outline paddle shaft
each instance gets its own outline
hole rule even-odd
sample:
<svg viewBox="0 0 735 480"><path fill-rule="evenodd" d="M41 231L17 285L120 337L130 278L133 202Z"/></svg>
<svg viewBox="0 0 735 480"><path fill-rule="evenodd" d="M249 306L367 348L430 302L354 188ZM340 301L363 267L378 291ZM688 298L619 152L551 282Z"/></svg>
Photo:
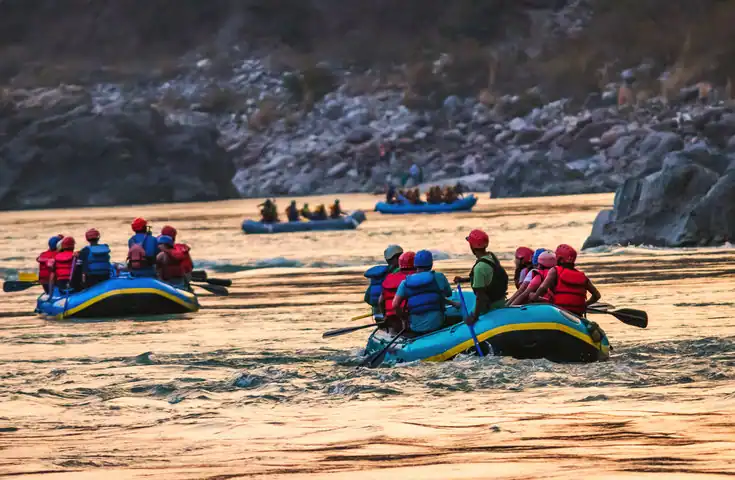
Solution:
<svg viewBox="0 0 735 480"><path fill-rule="evenodd" d="M473 325L467 324L468 328L471 335L477 352L479 357L483 357L484 356L478 340L475 333ZM469 316L469 315L464 298L460 284L458 282L457 286L457 290L460 297L460 302L462 307L465 323Z"/></svg>
<svg viewBox="0 0 735 480"><path fill-rule="evenodd" d="M225 296L229 295L229 291L225 287L214 285L202 284L191 282L192 286L200 288L219 296Z"/></svg>
<svg viewBox="0 0 735 480"><path fill-rule="evenodd" d="M374 368L380 364L384 355L387 351L405 332L407 328L403 328L381 351L369 358L362 362L360 366L367 366L370 368Z"/></svg>
<svg viewBox="0 0 735 480"><path fill-rule="evenodd" d="M322 338L330 338L334 337L339 336L363 329L375 326L379 326L383 323L372 323L358 326L348 327L337 329L331 330L323 333Z"/></svg>

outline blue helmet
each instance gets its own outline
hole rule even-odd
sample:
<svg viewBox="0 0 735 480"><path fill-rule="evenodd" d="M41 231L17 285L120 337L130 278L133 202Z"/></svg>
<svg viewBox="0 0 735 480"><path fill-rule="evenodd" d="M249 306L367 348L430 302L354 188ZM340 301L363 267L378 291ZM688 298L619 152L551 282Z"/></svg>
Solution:
<svg viewBox="0 0 735 480"><path fill-rule="evenodd" d="M50 250L56 250L58 243L61 238L57 234L57 236L50 237L48 241L48 245Z"/></svg>
<svg viewBox="0 0 735 480"><path fill-rule="evenodd" d="M433 256L431 252L427 250L420 250L415 254L414 263L414 268L432 268L433 264Z"/></svg>
<svg viewBox="0 0 735 480"><path fill-rule="evenodd" d="M548 250L544 248L538 248L534 253L532 260L532 264L534 265L538 265L538 259L540 255L546 251Z"/></svg>
<svg viewBox="0 0 735 480"><path fill-rule="evenodd" d="M173 246L174 241L173 240L171 236L166 235L162 235L158 237L157 242L158 245L164 245L162 244Z"/></svg>

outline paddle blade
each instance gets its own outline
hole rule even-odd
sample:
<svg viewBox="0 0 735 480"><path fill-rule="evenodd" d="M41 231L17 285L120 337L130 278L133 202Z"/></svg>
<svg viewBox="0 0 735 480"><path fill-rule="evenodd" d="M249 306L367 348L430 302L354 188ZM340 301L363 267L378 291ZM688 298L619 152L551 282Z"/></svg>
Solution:
<svg viewBox="0 0 735 480"><path fill-rule="evenodd" d="M387 352L392 345L405 333L406 329L404 328L380 351L368 358L363 361L360 366L366 366L371 369L379 366L383 361Z"/></svg>
<svg viewBox="0 0 735 480"><path fill-rule="evenodd" d="M647 312L640 310L628 308L623 308L608 313L610 313L624 323L641 328L647 328L648 324L648 317Z"/></svg>
<svg viewBox="0 0 735 480"><path fill-rule="evenodd" d="M213 285L202 284L198 284L192 283L193 286L200 288L218 296L225 296L229 295L229 291L224 287Z"/></svg>
<svg viewBox="0 0 735 480"><path fill-rule="evenodd" d="M323 333L322 338L330 338L350 333L359 330L375 326L377 325L373 322L372 324L360 325L361 326L348 327L337 329L331 330Z"/></svg>
<svg viewBox="0 0 735 480"><path fill-rule="evenodd" d="M207 278L206 282L211 285L215 285L219 286L228 287L232 286L232 280L228 279L214 278Z"/></svg>
<svg viewBox="0 0 735 480"><path fill-rule="evenodd" d="M191 272L191 277L193 281L202 282L206 282L208 278L206 271L202 270L195 270Z"/></svg>
<svg viewBox="0 0 735 480"><path fill-rule="evenodd" d="M35 282L15 281L7 281L3 283L3 291L7 293L12 292L17 292L26 290L30 288L39 284Z"/></svg>
<svg viewBox="0 0 735 480"><path fill-rule="evenodd" d="M18 275L18 281L33 283L37 283L39 281L38 274L37 272L19 272Z"/></svg>

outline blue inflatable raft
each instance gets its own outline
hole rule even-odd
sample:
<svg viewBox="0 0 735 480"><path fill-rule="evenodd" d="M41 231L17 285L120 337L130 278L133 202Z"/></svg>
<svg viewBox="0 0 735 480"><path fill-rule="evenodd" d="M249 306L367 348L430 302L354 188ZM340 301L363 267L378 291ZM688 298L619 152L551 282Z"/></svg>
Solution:
<svg viewBox="0 0 735 480"><path fill-rule="evenodd" d="M162 314L177 314L198 311L199 305L196 295L185 289L177 287L154 278L139 278L127 276L123 276L103 282L83 291L71 294L67 296L56 289L51 297L45 293L37 299L36 313L56 319L73 318L123 317Z"/></svg>
<svg viewBox="0 0 735 480"><path fill-rule="evenodd" d="M356 229L366 218L364 212L360 211L355 211L344 217L337 219L320 220L310 221L286 222L273 223L269 224L250 220L245 220L241 226L245 234L265 234L295 232L317 231L342 230Z"/></svg>
<svg viewBox="0 0 735 480"><path fill-rule="evenodd" d="M521 359L545 358L553 361L566 363L603 361L609 358L610 344L602 329L599 343L590 336L590 324L587 320L548 304L533 304L519 307L510 307L492 311L480 317L474 327L476 334L484 353L499 356L509 356ZM461 321L460 312L449 306L446 311L448 319L458 323L424 335L399 339L388 349L382 364L391 364L415 361L447 361L461 353L476 351L468 326ZM384 349L393 338L393 334L381 329L375 331L368 340L365 354L370 355ZM463 292L469 309L474 307L475 298L473 292ZM459 298L455 291L453 299L458 302Z"/></svg>
<svg viewBox="0 0 735 480"><path fill-rule="evenodd" d="M471 211L477 202L477 198L473 195L469 195L452 203L431 204L427 203L419 204L391 204L383 202L376 203L375 211L385 214L404 214L427 213L433 214L466 211Z"/></svg>

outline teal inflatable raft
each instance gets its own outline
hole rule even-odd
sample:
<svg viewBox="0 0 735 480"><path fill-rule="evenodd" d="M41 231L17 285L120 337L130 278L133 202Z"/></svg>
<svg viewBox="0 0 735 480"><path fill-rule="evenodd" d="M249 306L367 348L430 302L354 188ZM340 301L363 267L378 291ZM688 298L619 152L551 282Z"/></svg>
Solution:
<svg viewBox="0 0 735 480"><path fill-rule="evenodd" d="M265 223L249 220L245 220L242 224L243 231L247 234L266 234L296 232L356 229L366 219L364 211L355 211L346 216L336 219L305 221L270 223Z"/></svg>
<svg viewBox="0 0 735 480"><path fill-rule="evenodd" d="M587 320L548 304L534 304L524 306L504 308L492 311L480 317L474 327L476 334L484 353L499 356L509 356L521 359L533 359L544 358L557 362L592 362L608 360L611 345L602 330L600 342L591 338ZM461 353L474 351L474 345L468 326L462 322L460 314L455 308L447 307L448 320L458 323L425 335L400 338L389 348L383 360L384 365L415 361L442 361L449 360ZM370 355L384 349L394 336L384 330L377 330L369 337L365 353ZM469 309L473 308L475 300L473 292L463 292ZM460 301L455 291L453 300Z"/></svg>
<svg viewBox="0 0 735 480"><path fill-rule="evenodd" d="M142 278L122 276L103 282L83 291L66 295L56 289L51 297L45 293L37 299L36 313L56 319L73 318L122 317L163 314L177 314L197 311L199 307L196 295L186 289L177 287L154 278Z"/></svg>
<svg viewBox="0 0 735 480"><path fill-rule="evenodd" d="M445 213L464 211L471 211L477 202L477 198L473 194L451 203L431 204L427 203L419 204L391 204L383 202L377 203L374 210L384 214L407 214L428 213L432 214Z"/></svg>

